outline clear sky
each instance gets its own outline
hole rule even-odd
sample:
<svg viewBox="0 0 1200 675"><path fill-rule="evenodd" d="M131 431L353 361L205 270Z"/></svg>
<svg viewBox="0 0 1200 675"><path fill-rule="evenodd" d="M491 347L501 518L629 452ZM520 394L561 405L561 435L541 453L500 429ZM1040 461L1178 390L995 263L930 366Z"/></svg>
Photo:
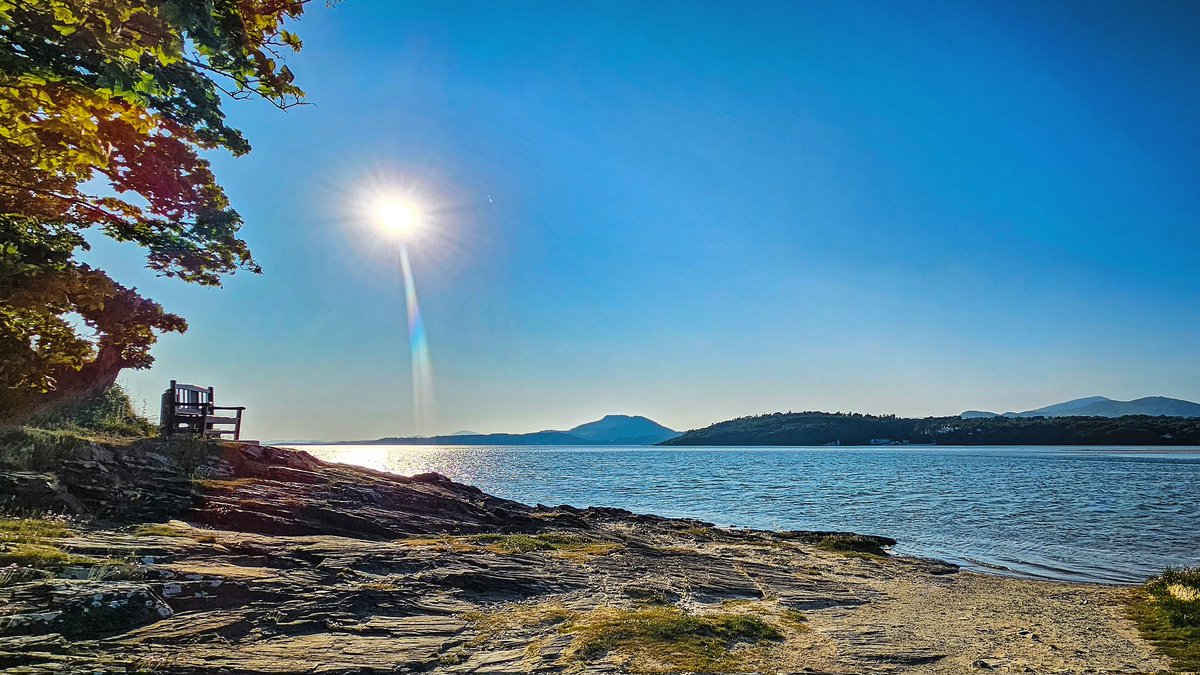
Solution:
<svg viewBox="0 0 1200 675"><path fill-rule="evenodd" d="M160 340L155 368L122 378L152 409L168 379L214 385L221 402L247 405L247 435L264 439L340 439L412 434L415 429L403 291L396 249L356 222L363 187L389 180L421 196L430 226L411 252L431 349L437 410L425 433L565 428L610 413L643 414L680 430L757 412L812 409L924 415L1026 409L1086 395L1200 397L1200 3L1128 2L428 2L349 0L327 10L316 2L296 28L306 46L290 63L313 104L283 113L259 102L227 106L255 148L247 157L213 156L218 175L247 223L244 235L266 273L236 275L220 290L152 277L136 250L99 242L90 259L187 318L192 330Z"/></svg>

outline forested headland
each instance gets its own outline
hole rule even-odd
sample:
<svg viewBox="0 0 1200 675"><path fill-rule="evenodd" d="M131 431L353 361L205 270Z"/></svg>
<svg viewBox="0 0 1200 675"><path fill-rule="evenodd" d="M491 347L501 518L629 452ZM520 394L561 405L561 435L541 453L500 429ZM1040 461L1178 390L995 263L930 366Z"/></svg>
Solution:
<svg viewBox="0 0 1200 675"><path fill-rule="evenodd" d="M869 415L857 413L788 412L738 418L687 432L660 445L769 446L873 445L906 444L943 445L1200 445L1200 418L1166 417L1135 415L1114 418L1096 417L1045 417L1023 418L998 417L969 419L956 417L903 418L892 415Z"/></svg>

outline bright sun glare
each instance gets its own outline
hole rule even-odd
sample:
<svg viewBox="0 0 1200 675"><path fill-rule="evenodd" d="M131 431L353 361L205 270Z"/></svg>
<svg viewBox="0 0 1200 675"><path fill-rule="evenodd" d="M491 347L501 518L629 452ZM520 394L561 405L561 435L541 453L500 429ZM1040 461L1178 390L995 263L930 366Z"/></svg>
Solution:
<svg viewBox="0 0 1200 675"><path fill-rule="evenodd" d="M418 214L414 205L409 201L393 198L380 198L373 204L373 215L377 225L390 234L402 238L410 237L414 232L419 224Z"/></svg>

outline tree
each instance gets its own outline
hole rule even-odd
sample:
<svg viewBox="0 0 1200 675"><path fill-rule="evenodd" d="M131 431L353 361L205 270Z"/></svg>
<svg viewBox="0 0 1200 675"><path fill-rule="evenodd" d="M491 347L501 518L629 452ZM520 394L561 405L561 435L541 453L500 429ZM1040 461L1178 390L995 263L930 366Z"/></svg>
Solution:
<svg viewBox="0 0 1200 675"><path fill-rule="evenodd" d="M122 368L146 368L153 362L149 351L159 332L185 332L186 321L75 258L89 248L83 232L91 227L117 241L137 243L147 251L147 267L165 276L205 285L219 285L223 276L239 270L261 272L239 232L242 222L200 153L221 148L239 157L251 149L240 132L226 124L222 101L260 97L283 109L300 103L303 97L280 53L300 50L301 41L283 25L299 17L307 0L0 0L0 422L13 423L98 392L112 383Z"/></svg>

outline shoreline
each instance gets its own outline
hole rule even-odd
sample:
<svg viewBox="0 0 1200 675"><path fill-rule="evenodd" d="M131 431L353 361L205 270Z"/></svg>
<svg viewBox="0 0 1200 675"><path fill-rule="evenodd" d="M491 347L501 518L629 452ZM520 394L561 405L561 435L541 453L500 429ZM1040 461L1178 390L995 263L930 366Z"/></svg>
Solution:
<svg viewBox="0 0 1200 675"><path fill-rule="evenodd" d="M632 513L621 509L530 506L501 499L435 474L406 477L318 460L305 452L239 444L174 446L142 440L121 448L88 443L60 452L51 483L30 472L0 472L0 487L24 480L14 498L51 499L102 516L102 522L72 524L70 533L43 541L73 558L44 577L0 585L0 665L22 672L57 672L87 665L96 669L155 668L169 672L480 672L795 672L1029 672L1153 672L1168 667L1124 613L1132 588L1016 578L972 572L935 560L885 555L890 538L826 532L768 532Z"/></svg>

